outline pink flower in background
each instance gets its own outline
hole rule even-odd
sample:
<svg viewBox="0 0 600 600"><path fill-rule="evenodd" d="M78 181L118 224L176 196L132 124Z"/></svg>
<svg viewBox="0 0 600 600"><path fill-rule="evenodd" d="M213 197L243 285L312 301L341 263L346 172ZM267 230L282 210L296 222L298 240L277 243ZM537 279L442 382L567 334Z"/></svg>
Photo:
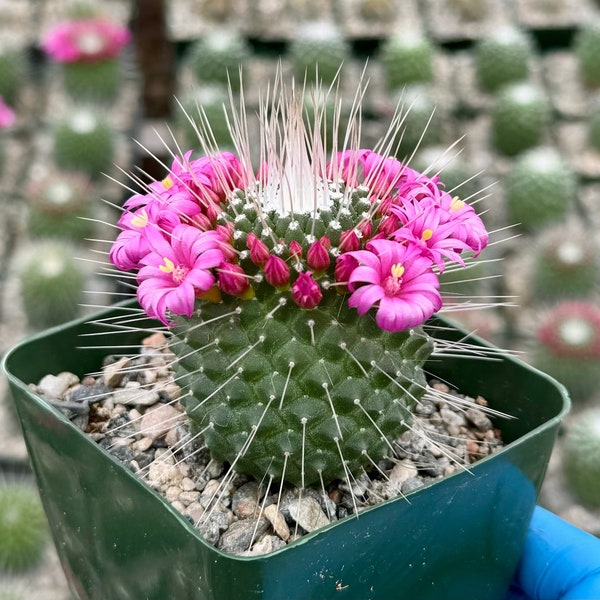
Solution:
<svg viewBox="0 0 600 600"><path fill-rule="evenodd" d="M42 41L42 48L47 55L57 62L94 62L117 57L130 40L131 35L128 29L105 18L87 18L63 22L56 25L45 34Z"/></svg>
<svg viewBox="0 0 600 600"><path fill-rule="evenodd" d="M16 120L16 116L14 111L6 104L2 96L0 94L0 128L6 128L12 126Z"/></svg>
<svg viewBox="0 0 600 600"><path fill-rule="evenodd" d="M369 242L365 249L347 253L360 264L351 272L348 283L352 293L348 301L348 305L355 308L361 316L377 305L376 322L380 328L393 332L420 325L441 308L442 300L439 291L439 279L432 269L432 262L421 254L421 250L416 244L403 244L389 240L377 239Z"/></svg>
<svg viewBox="0 0 600 600"><path fill-rule="evenodd" d="M142 266L137 274L138 287L137 294L140 305L150 317L160 319L165 325L169 325L168 312L191 317L197 295L210 289L216 282L215 276L210 270L224 262L224 255L220 248L223 240L216 231L201 231L192 226L181 224L174 228L169 241L155 228L149 229L146 237L151 251L141 259Z"/></svg>

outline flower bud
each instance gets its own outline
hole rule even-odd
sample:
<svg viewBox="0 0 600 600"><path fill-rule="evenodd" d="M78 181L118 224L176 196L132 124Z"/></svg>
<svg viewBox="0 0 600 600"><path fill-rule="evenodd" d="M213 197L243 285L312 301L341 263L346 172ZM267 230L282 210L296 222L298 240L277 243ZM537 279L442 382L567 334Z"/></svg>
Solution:
<svg viewBox="0 0 600 600"><path fill-rule="evenodd" d="M340 252L357 251L360 247L360 239L356 233L353 229L351 230L347 230L343 232L340 237L339 248Z"/></svg>
<svg viewBox="0 0 600 600"><path fill-rule="evenodd" d="M274 255L270 255L267 260L264 267L265 280L271 285L277 288L284 288L289 284L290 276L290 269L283 259Z"/></svg>
<svg viewBox="0 0 600 600"><path fill-rule="evenodd" d="M250 260L256 265L261 267L265 265L270 255L268 247L252 232L247 234L246 244L250 252Z"/></svg>
<svg viewBox="0 0 600 600"><path fill-rule="evenodd" d="M321 238L321 239L316 241L311 244L307 252L306 261L310 268L317 272L322 272L326 270L330 264L331 260L329 254ZM325 238L327 243L329 242L328 238Z"/></svg>
<svg viewBox="0 0 600 600"><path fill-rule="evenodd" d="M248 292L250 288L250 283L248 278L244 271L239 265L223 261L220 264L218 268L218 276L220 289L227 294L235 296L245 296Z"/></svg>
<svg viewBox="0 0 600 600"><path fill-rule="evenodd" d="M302 257L303 252L302 247L298 241L294 240L292 240L289 245L289 248L290 256L296 259L301 259Z"/></svg>
<svg viewBox="0 0 600 600"><path fill-rule="evenodd" d="M336 282L343 284L347 284L350 278L351 273L355 270L358 265L358 261L354 257L347 254L343 254L337 258L334 274ZM345 293L348 289L347 285L337 287L338 291Z"/></svg>
<svg viewBox="0 0 600 600"><path fill-rule="evenodd" d="M321 301L323 296L320 286L312 277L312 272L301 272L293 284L291 290L292 298L299 307L306 309L314 309Z"/></svg>

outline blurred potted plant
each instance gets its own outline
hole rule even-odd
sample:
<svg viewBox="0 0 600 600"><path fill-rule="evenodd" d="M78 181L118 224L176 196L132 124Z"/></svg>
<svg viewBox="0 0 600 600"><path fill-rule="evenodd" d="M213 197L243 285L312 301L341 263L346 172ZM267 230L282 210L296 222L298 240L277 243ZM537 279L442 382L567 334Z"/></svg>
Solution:
<svg viewBox="0 0 600 600"><path fill-rule="evenodd" d="M354 101L343 145L335 126L331 140L324 139L325 95L315 90L314 123L308 127L303 114L304 93L277 80L270 101L262 107L259 139L248 136L244 103L231 121L235 153L214 151L208 122L197 125L203 156L177 155L165 179L149 183L127 200L109 256L113 267L135 279L138 305L124 304L96 317L95 324L113 324L118 332L102 336L102 348L81 350L81 337L96 330L90 319L76 321L26 341L8 353L4 361L57 548L72 588L80 598L358 598L411 598L504 597L514 572L557 430L569 402L564 389L548 377L472 336L467 347L460 344L469 334L436 314L444 307L438 277L446 269L475 259L488 243L488 233L472 206L444 191L437 176L427 177L389 155L403 121L399 111L386 138L373 150L359 149L360 101ZM35 393L30 385L49 372L71 371L81 376L98 369L106 349L134 345L160 325L170 337L176 379L193 430L200 433L213 458L231 465L229 472L301 489L339 479L351 487L356 477L392 453L394 440L415 423L414 410L425 394L435 394L425 374L450 382L467 395L486 395L492 408L515 417L501 423L505 449L434 484L333 523L265 556L233 556L209 545L188 520Z"/></svg>
<svg viewBox="0 0 600 600"><path fill-rule="evenodd" d="M98 13L97 7L83 6L76 10L71 18L56 24L45 32L40 47L52 61L61 66L65 89L72 98L79 100L86 99L92 101L111 102L115 100L122 86L122 72L123 66L120 58L124 49L131 40L131 33L127 28Z"/></svg>

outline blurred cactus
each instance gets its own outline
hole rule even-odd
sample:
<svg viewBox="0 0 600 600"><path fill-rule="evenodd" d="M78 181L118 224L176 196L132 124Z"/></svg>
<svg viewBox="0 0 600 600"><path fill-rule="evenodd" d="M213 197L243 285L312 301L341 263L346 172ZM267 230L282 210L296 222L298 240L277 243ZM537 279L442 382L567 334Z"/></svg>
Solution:
<svg viewBox="0 0 600 600"><path fill-rule="evenodd" d="M531 278L533 295L536 300L541 302L549 300L583 298L590 295L597 287L600 275L600 263L597 245L594 241L592 235L581 228L566 228L562 225L542 232L534 247L534 258Z"/></svg>
<svg viewBox="0 0 600 600"><path fill-rule="evenodd" d="M227 88L220 84L207 84L198 87L189 93L182 96L176 118L178 129L183 133L185 142L190 146L197 145L199 132L203 132L203 125L206 121L210 123L211 132L217 145L222 149L229 149L233 147L233 143L230 132L226 115L230 113L229 107L230 103Z"/></svg>
<svg viewBox="0 0 600 600"><path fill-rule="evenodd" d="M582 401L587 399L598 389L597 376L600 365L600 308L591 302L577 301L565 301L553 307L544 318L537 332L537 343L533 356L534 365L552 376L565 385L574 401Z"/></svg>
<svg viewBox="0 0 600 600"><path fill-rule="evenodd" d="M27 60L24 50L13 47L0 45L0 94L6 103L12 106L16 106L19 93L26 79L27 67Z"/></svg>
<svg viewBox="0 0 600 600"><path fill-rule="evenodd" d="M564 218L574 201L577 190L577 180L572 170L553 147L543 146L528 151L518 158L506 178L506 194L508 214L511 223L518 224L524 229L530 231L539 229Z"/></svg>
<svg viewBox="0 0 600 600"><path fill-rule="evenodd" d="M441 119L436 113L436 104L429 86L424 84L410 84L395 94L394 103L400 102L406 114L402 129L397 155L401 159L408 157L419 147L441 143Z"/></svg>
<svg viewBox="0 0 600 600"><path fill-rule="evenodd" d="M417 32L403 32L388 37L383 43L380 52L380 59L385 83L390 90L398 89L409 83L419 82L423 83L432 81L434 76L433 62L434 58L434 47L429 38Z"/></svg>
<svg viewBox="0 0 600 600"><path fill-rule="evenodd" d="M581 76L585 83L592 86L600 86L600 21L597 20L583 25L576 36L573 45L574 50Z"/></svg>
<svg viewBox="0 0 600 600"><path fill-rule="evenodd" d="M25 190L25 199L29 209L28 220L28 227L31 237L56 237L70 240L77 243L81 243L92 234L94 227L93 222L88 220L91 216L91 205L92 185L90 181L85 175L72 172L65 172L58 170L49 173L29 183Z"/></svg>
<svg viewBox="0 0 600 600"><path fill-rule="evenodd" d="M487 36L482 38L476 43L474 55L477 76L480 87L484 90L493 92L509 83L525 80L529 73L530 63L534 47L530 35L523 30L512 26L498 28Z"/></svg>
<svg viewBox="0 0 600 600"><path fill-rule="evenodd" d="M600 508L600 408L594 407L579 413L568 426L564 439L564 460L563 467L565 476L573 492L583 503L596 508Z"/></svg>
<svg viewBox="0 0 600 600"><path fill-rule="evenodd" d="M18 572L27 570L37 565L41 558L48 538L48 531L46 518L37 491L32 485L22 482L5 482L0 484L0 572Z"/></svg>
<svg viewBox="0 0 600 600"><path fill-rule="evenodd" d="M77 109L65 119L55 124L53 132L53 145L54 159L58 167L67 170L73 170L85 173L92 178L98 178L113 165L116 142L116 132L105 117L95 109L91 107L82 107Z"/></svg>
<svg viewBox="0 0 600 600"><path fill-rule="evenodd" d="M68 94L75 100L85 99L96 102L111 102L117 98L123 85L122 62L117 58L92 63L76 62L62 64L64 86Z"/></svg>
<svg viewBox="0 0 600 600"><path fill-rule="evenodd" d="M35 328L43 328L53 326L71 319L79 314L85 280L82 264L74 258L77 253L73 247L58 240L38 240L28 245L28 254L20 265L18 274L24 311L31 326Z"/></svg>
<svg viewBox="0 0 600 600"><path fill-rule="evenodd" d="M588 140L589 144L596 152L600 152L600 98L597 98L591 107L589 117Z"/></svg>
<svg viewBox="0 0 600 600"><path fill-rule="evenodd" d="M200 82L226 84L230 82L232 89L239 90L240 86L239 72L241 67L247 66L250 54L250 50L244 39L234 30L223 26L214 28L208 31L200 38L194 41L187 51L186 58L191 70Z"/></svg>
<svg viewBox="0 0 600 600"><path fill-rule="evenodd" d="M325 84L331 84L334 80L343 63L350 58L350 47L341 32L332 21L308 21L299 26L289 48L289 55L294 75L300 81L306 80L313 83L317 77Z"/></svg>
<svg viewBox="0 0 600 600"><path fill-rule="evenodd" d="M505 86L497 95L492 112L492 142L495 148L504 155L513 156L525 150L541 143L550 124L552 116L550 103L545 91L539 86L526 82L521 82Z"/></svg>

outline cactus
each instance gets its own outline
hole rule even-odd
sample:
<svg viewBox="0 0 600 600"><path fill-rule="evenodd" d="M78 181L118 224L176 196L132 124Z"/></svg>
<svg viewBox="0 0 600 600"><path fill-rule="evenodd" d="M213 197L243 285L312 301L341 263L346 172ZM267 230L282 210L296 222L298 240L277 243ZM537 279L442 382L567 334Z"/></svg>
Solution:
<svg viewBox="0 0 600 600"><path fill-rule="evenodd" d="M564 456L563 469L566 479L575 495L585 504L595 508L600 508L600 408L593 407L579 413L568 426L564 438L563 446Z"/></svg>
<svg viewBox="0 0 600 600"><path fill-rule="evenodd" d="M402 102L405 112L405 116L402 128L402 134L398 144L397 156L402 159L412 155L419 147L440 143L442 135L440 119L439 115L435 112L436 106L430 87L426 85L413 83L400 90L394 95L398 102Z"/></svg>
<svg viewBox="0 0 600 600"><path fill-rule="evenodd" d="M199 132L203 130L202 123L206 121L210 123L211 132L218 147L222 149L231 149L233 144L229 130L227 116L227 107L229 103L229 96L226 88L220 84L205 84L182 96L179 101L181 110L177 112L177 122L179 130L183 133L183 139L190 147L197 141Z"/></svg>
<svg viewBox="0 0 600 600"><path fill-rule="evenodd" d="M583 298L592 294L597 287L600 275L600 262L598 256L598 249L591 234L580 228L576 229L567 229L562 225L543 232L534 247L534 257L531 276L533 296L539 301L554 301L558 299L568 299Z"/></svg>
<svg viewBox="0 0 600 600"><path fill-rule="evenodd" d="M18 48L6 46L0 46L0 95L9 105L16 106L20 90L25 80L27 69L27 64L25 52Z"/></svg>
<svg viewBox="0 0 600 600"><path fill-rule="evenodd" d="M434 71L433 67L434 55L434 48L432 42L426 36L414 31L407 32L403 31L387 38L382 45L379 58L381 65L384 79L388 89L393 90L400 88L409 83L427 83L433 81Z"/></svg>
<svg viewBox="0 0 600 600"><path fill-rule="evenodd" d="M600 53L600 21L596 20L582 25L574 40L573 47L582 79L587 84L594 87L600 86L600 64L598 60Z"/></svg>
<svg viewBox="0 0 600 600"><path fill-rule="evenodd" d="M118 96L123 84L123 69L121 61L116 57L92 63L80 62L66 63L62 65L63 84L70 97L77 101L84 99L93 102L113 102Z"/></svg>
<svg viewBox="0 0 600 600"><path fill-rule="evenodd" d="M298 80L316 81L317 76L325 85L333 82L342 65L350 56L350 47L335 24L331 21L310 21L302 24L298 29L290 44L289 57L293 72Z"/></svg>
<svg viewBox="0 0 600 600"><path fill-rule="evenodd" d="M225 85L229 83L234 90L239 90L240 86L239 70L248 62L251 53L250 48L243 38L234 30L224 26L210 29L200 38L194 41L187 51L186 60L191 70L201 83L213 83Z"/></svg>
<svg viewBox="0 0 600 600"><path fill-rule="evenodd" d="M261 108L261 136L250 145L244 125L231 131L242 157L229 153L207 155L193 161L187 156L176 158L167 177L126 202L119 224L122 230L110 249L110 261L120 270L137 270L137 298L147 314L169 326L177 380L185 392L180 398L194 426L215 459L227 461L232 470L263 479L302 486L352 478L393 450L392 441L413 423L412 407L428 391L423 367L434 346L422 324L442 306L438 276L446 262L462 264L462 249L478 253L487 245L488 234L471 206L444 192L433 181L386 154L358 148L359 120L351 119L347 139L354 141L344 152L327 154L320 136L320 122L307 129L298 90L281 86L275 89L271 103ZM253 153L262 161L257 177L247 160ZM317 89L314 97L326 103L326 95ZM235 123L246 123L242 113Z"/></svg>
<svg viewBox="0 0 600 600"><path fill-rule="evenodd" d="M600 153L600 100L596 99L596 101L592 104L589 115L588 136L588 141L591 148L595 151Z"/></svg>
<svg viewBox="0 0 600 600"><path fill-rule="evenodd" d="M91 205L92 185L89 179L81 174L57 170L49 173L33 181L26 187L25 198L28 208L28 229L31 236L39 238L48 237L56 237L69 240L80 244L85 238L90 237L94 229L93 223L90 219L92 214Z"/></svg>
<svg viewBox="0 0 600 600"><path fill-rule="evenodd" d="M19 278L24 310L30 325L35 328L43 328L59 324L72 318L80 312L80 303L82 298L85 276L80 262L75 259L76 251L70 245L58 240L39 240L28 246L28 254L19 268Z"/></svg>
<svg viewBox="0 0 600 600"><path fill-rule="evenodd" d="M533 52L533 43L528 33L521 29L511 26L509 27L502 27L481 38L476 44L474 54L476 74L480 86L484 91L493 92L499 90L502 86L520 81L526 80L529 73L531 59Z"/></svg>
<svg viewBox="0 0 600 600"><path fill-rule="evenodd" d="M458 159L456 153L446 151L443 146L423 144L410 163L418 171L426 171L431 177L439 172L439 178L446 191L458 194L463 198L469 198L475 195L483 187L480 180L475 171L469 168L468 162Z"/></svg>
<svg viewBox="0 0 600 600"><path fill-rule="evenodd" d="M564 301L553 307L545 317L537 331L537 343L533 357L535 366L553 376L566 386L573 400L580 401L587 399L597 388L597 374L600 367L600 308L590 302L578 301Z"/></svg>
<svg viewBox="0 0 600 600"><path fill-rule="evenodd" d="M7 572L16 572L28 570L35 566L41 559L48 537L47 521L36 489L31 484L16 482L0 482L0 571Z"/></svg>
<svg viewBox="0 0 600 600"><path fill-rule="evenodd" d="M507 176L506 183L506 195L508 214L510 221L518 224L525 230L533 231L559 221L566 215L574 202L577 188L577 181L574 173L554 148L544 146L532 149L518 158Z"/></svg>
<svg viewBox="0 0 600 600"><path fill-rule="evenodd" d="M507 85L497 94L492 111L492 143L497 150L505 155L512 156L541 143L551 121L551 108L549 100L544 90L536 85L526 82Z"/></svg>
<svg viewBox="0 0 600 600"><path fill-rule="evenodd" d="M57 166L65 170L72 170L84 173L90 177L96 178L109 169L113 162L116 143L116 131L102 114L90 107L79 107L68 117L54 125L52 135L54 160Z"/></svg>

